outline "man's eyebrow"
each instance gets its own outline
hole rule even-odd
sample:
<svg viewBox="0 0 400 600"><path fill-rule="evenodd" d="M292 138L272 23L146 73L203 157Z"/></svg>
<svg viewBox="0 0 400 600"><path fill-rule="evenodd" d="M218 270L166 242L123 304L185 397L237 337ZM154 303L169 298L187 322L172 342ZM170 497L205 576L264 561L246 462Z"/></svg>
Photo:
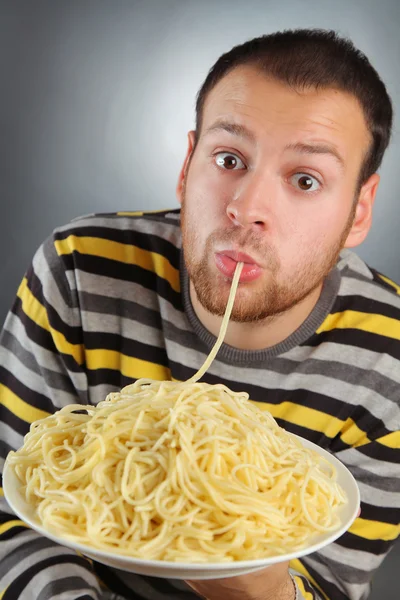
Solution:
<svg viewBox="0 0 400 600"><path fill-rule="evenodd" d="M285 147L285 150L292 150L298 153L307 154L320 154L329 155L335 158L341 169L343 170L345 166L345 162L343 158L336 148L332 145L327 143L305 143L297 142L299 143L290 144Z"/></svg>
<svg viewBox="0 0 400 600"><path fill-rule="evenodd" d="M246 126L242 125L232 122L224 120L217 120L214 124L205 130L205 135L217 131L224 131L236 136L244 138L253 143L255 142L255 136Z"/></svg>
<svg viewBox="0 0 400 600"><path fill-rule="evenodd" d="M285 147L285 150L290 150L304 154L321 154L330 155L335 158L335 160L343 171L345 164L344 159L333 145L326 143L307 143L297 142L299 143L290 144ZM255 136L246 126L222 119L215 122L215 123L205 130L205 135L218 131L225 131L233 135L244 138L253 143L255 143Z"/></svg>

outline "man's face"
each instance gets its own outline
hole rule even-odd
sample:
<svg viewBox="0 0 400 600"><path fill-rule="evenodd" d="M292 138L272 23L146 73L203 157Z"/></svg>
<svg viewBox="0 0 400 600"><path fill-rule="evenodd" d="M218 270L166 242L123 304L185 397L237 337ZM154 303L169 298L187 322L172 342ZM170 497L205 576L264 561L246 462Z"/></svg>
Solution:
<svg viewBox="0 0 400 600"><path fill-rule="evenodd" d="M194 152L189 147L190 163L181 187L183 248L188 272L200 302L212 314L223 315L237 261L245 261L232 315L235 321L250 322L281 313L291 308L318 288L337 260L338 254L346 242L353 222L356 185L361 164L371 141L361 107L353 96L334 89L312 90L301 93L267 77L252 67L239 67L223 78L210 93L205 102L201 131Z"/></svg>

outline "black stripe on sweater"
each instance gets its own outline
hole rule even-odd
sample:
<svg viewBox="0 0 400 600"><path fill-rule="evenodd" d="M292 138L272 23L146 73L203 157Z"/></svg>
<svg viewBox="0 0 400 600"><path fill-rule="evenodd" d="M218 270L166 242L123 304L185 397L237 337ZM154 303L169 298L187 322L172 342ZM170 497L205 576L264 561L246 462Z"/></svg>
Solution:
<svg viewBox="0 0 400 600"><path fill-rule="evenodd" d="M387 354L400 361L400 344L398 340L388 337L353 328L347 328L345 329L335 329L312 335L308 340L300 346L306 346L317 347L324 343L342 344L348 346L358 347L364 350L369 350L377 354Z"/></svg>
<svg viewBox="0 0 400 600"><path fill-rule="evenodd" d="M375 442L358 447L357 450L362 454L371 458L378 461L382 461L397 464L399 463L399 458L400 452L399 448L392 448L379 443L379 441L375 441Z"/></svg>
<svg viewBox="0 0 400 600"><path fill-rule="evenodd" d="M386 507L379 507L362 502L361 505L361 518L372 521L377 521L397 526L400 521L400 508Z"/></svg>
<svg viewBox="0 0 400 600"><path fill-rule="evenodd" d="M310 584L307 578L300 574L297 575L301 578L301 579L306 592L307 592L314 598L316 597L315 592L315 591Z"/></svg>
<svg viewBox="0 0 400 600"><path fill-rule="evenodd" d="M107 350L116 351L125 355L146 361L155 364L166 366L168 365L168 357L165 348L151 345L135 340L116 335L112 333L98 332L87 332L85 335L85 348L88 350ZM162 340L160 335L161 343Z"/></svg>
<svg viewBox="0 0 400 600"><path fill-rule="evenodd" d="M49 331L40 326L27 315L23 310L21 300L17 298L12 309L12 311L24 326L28 338L38 345L52 353L60 354L67 369L73 372L79 372L81 368L70 354L59 353L55 346L53 338Z"/></svg>
<svg viewBox="0 0 400 600"><path fill-rule="evenodd" d="M386 554L393 544L395 540L386 541L380 539L370 540L360 536L358 536L349 532L347 532L337 539L335 543L343 547L353 550L357 550L375 555L377 556Z"/></svg>
<svg viewBox="0 0 400 600"><path fill-rule="evenodd" d="M4 542L5 541L13 538L20 533L25 532L27 531L27 527L20 525L15 525L1 534L0 537L0 542Z"/></svg>
<svg viewBox="0 0 400 600"><path fill-rule="evenodd" d="M0 365L0 381L12 392L30 406L49 413L54 412L54 407L52 401L46 396L27 387L10 372Z"/></svg>
<svg viewBox="0 0 400 600"><path fill-rule="evenodd" d="M111 591L122 596L124 598L131 600L138 600L141 598L136 594L117 577L107 566L95 561L93 563L93 568L95 573L98 577L107 587Z"/></svg>
<svg viewBox="0 0 400 600"><path fill-rule="evenodd" d="M320 574L315 571L305 560L304 563L307 570L314 580L321 588L326 593L327 597L331 600L349 600L348 596L341 591L336 585L322 578ZM303 582L306 580L303 578Z"/></svg>
<svg viewBox="0 0 400 600"><path fill-rule="evenodd" d="M394 306L371 298L367 298L363 296L355 295L347 295L345 296L339 296L336 300L331 311L331 314L338 313L349 310L367 314L365 316L374 315L385 316L396 320L400 320L400 310Z"/></svg>
<svg viewBox="0 0 400 600"><path fill-rule="evenodd" d="M1 421L6 424L20 435L24 436L29 432L30 423L21 419L3 405L0 405L0 411Z"/></svg>
<svg viewBox="0 0 400 600"><path fill-rule="evenodd" d="M136 247L143 250L160 254L175 268L179 270L180 258L180 251L175 245L161 237L150 233L136 231L129 228L123 229L108 228L97 225L90 226L85 225L78 228L55 233L55 239L60 241L66 239L70 236L83 237L90 237L107 240L123 244L127 246Z"/></svg>
<svg viewBox="0 0 400 600"><path fill-rule="evenodd" d="M157 294L169 302L178 310L183 311L182 301L180 292L176 292L171 286L167 279L159 276L154 272L152 272L137 265L125 263L112 259L84 254L75 251L71 254L65 254L60 257L64 264L66 270L78 270L92 274L113 279L136 283Z"/></svg>
<svg viewBox="0 0 400 600"><path fill-rule="evenodd" d="M32 294L45 309L49 323L53 329L63 334L68 342L72 344L82 344L82 330L81 326L72 326L63 321L52 305L47 302L44 297L42 284L35 273L32 271L28 277L28 287Z"/></svg>
<svg viewBox="0 0 400 600"><path fill-rule="evenodd" d="M38 573L53 566L58 566L62 564L69 565L77 565L89 571L90 569L88 561L80 556L72 555L67 555L63 556L57 556L49 557L33 565L17 576L7 589L2 600L17 600L30 582ZM92 600L96 599L96 596L91 594L85 594L76 598L76 600ZM83 580L82 579L83 587L91 587Z"/></svg>

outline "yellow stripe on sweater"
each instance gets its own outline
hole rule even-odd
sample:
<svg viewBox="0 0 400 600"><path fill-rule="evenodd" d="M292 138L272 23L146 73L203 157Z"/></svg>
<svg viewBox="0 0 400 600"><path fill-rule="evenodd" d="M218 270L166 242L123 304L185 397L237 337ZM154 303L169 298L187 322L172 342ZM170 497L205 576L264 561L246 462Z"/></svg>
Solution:
<svg viewBox="0 0 400 600"><path fill-rule="evenodd" d="M120 211L116 213L119 216L130 216L134 217L138 216L142 216L144 215L144 211Z"/></svg>
<svg viewBox="0 0 400 600"><path fill-rule="evenodd" d="M327 600L329 600L329 597L327 595L310 574L302 562L298 559L294 559L290 561L290 568L304 576L308 580L323 596Z"/></svg>
<svg viewBox="0 0 400 600"><path fill-rule="evenodd" d="M301 593L305 600L313 600L314 596L310 592L306 591L302 578L298 575L294 575L294 578Z"/></svg>
<svg viewBox="0 0 400 600"><path fill-rule="evenodd" d="M298 405L289 401L285 401L277 405L273 404L255 401L261 410L268 410L272 414L274 418L279 418L290 422L297 425L313 429L324 433L329 437L335 437L342 427L344 422L336 417L309 407Z"/></svg>
<svg viewBox="0 0 400 600"><path fill-rule="evenodd" d="M343 442L348 445L352 447L358 447L370 443L371 440L368 437L365 432L361 430L355 422L349 417L344 423L342 427L340 436Z"/></svg>
<svg viewBox="0 0 400 600"><path fill-rule="evenodd" d="M17 294L21 301L23 310L26 315L39 326L51 334L56 348L63 354L71 355L80 366L84 363L84 351L82 345L69 343L64 334L56 330L50 325L45 307L39 301L33 294L29 288L26 277L22 281Z"/></svg>
<svg viewBox="0 0 400 600"><path fill-rule="evenodd" d="M315 409L303 406L287 401L281 403L277 405L255 401L261 410L268 410L276 418L282 419L297 425L320 432L330 438L334 438L339 434L344 442L348 445L355 447L363 445L370 441L366 434L350 418L345 421L341 420L336 417Z"/></svg>
<svg viewBox="0 0 400 600"><path fill-rule="evenodd" d="M379 540L390 541L396 539L400 532L400 526L376 521L362 519L364 518L357 518L348 531L353 534L365 539L372 540Z"/></svg>
<svg viewBox="0 0 400 600"><path fill-rule="evenodd" d="M169 209L155 209L157 210L147 211L120 211L116 213L119 216L143 216L159 214L169 212Z"/></svg>
<svg viewBox="0 0 400 600"><path fill-rule="evenodd" d="M400 339L400 321L383 315L365 313L349 310L332 314L328 316L317 331L317 334L335 329L356 329L382 336L381 335L395 339Z"/></svg>
<svg viewBox="0 0 400 600"><path fill-rule="evenodd" d="M0 401L8 410L19 418L28 423L31 423L39 419L47 417L49 413L34 407L24 401L15 394L8 388L2 384L0 384Z"/></svg>
<svg viewBox="0 0 400 600"><path fill-rule="evenodd" d="M167 280L173 289L178 292L180 291L180 283L179 270L173 267L169 261L159 253L147 251L130 244L126 244L109 240L86 236L81 237L73 235L69 235L66 239L55 241L56 252L60 255L70 254L74 251L84 254L113 260L127 264L136 265L156 274L161 277Z"/></svg>
<svg viewBox="0 0 400 600"><path fill-rule="evenodd" d="M14 527L17 527L22 526L28 529L30 529L28 525L22 521L20 520L10 520L12 521L7 521L7 522L0 525L0 536Z"/></svg>
<svg viewBox="0 0 400 600"><path fill-rule="evenodd" d="M393 281L387 277L381 274L378 274L381 279L387 283L392 287L393 287L397 294L400 294L400 286Z"/></svg>
<svg viewBox="0 0 400 600"><path fill-rule="evenodd" d="M387 447L395 449L399 449L400 447L400 431L394 431L378 439L377 442Z"/></svg>
<svg viewBox="0 0 400 600"><path fill-rule="evenodd" d="M128 356L116 351L103 349L95 349L93 350L86 350L86 361L88 369L92 370L103 369L110 369L120 371L125 377L138 379L143 377L158 380L170 379L170 370L166 367L134 357Z"/></svg>

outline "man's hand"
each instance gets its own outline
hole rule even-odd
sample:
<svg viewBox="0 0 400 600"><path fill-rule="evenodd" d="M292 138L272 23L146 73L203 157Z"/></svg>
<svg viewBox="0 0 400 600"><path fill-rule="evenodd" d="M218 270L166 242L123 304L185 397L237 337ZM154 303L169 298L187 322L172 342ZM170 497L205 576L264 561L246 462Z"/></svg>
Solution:
<svg viewBox="0 0 400 600"><path fill-rule="evenodd" d="M296 593L294 585L288 570L289 562L284 562L246 575L214 580L186 581L198 595L210 600L295 600Z"/></svg>

